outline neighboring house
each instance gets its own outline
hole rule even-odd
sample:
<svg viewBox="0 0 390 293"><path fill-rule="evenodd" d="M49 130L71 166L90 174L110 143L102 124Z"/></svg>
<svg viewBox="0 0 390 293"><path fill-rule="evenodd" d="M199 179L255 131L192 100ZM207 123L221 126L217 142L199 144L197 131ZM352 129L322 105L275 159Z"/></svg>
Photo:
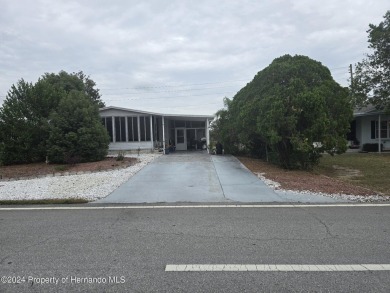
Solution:
<svg viewBox="0 0 390 293"><path fill-rule="evenodd" d="M149 112L131 109L115 107L110 107L105 107L100 109L100 114L103 124L106 128L110 136L110 141L109 150L139 150L166 149L187 150L192 149L196 150L209 145L209 125L215 116L207 115L175 115Z"/></svg>
<svg viewBox="0 0 390 293"><path fill-rule="evenodd" d="M357 140L359 143L359 147L362 151L364 144L375 144L382 145L384 150L390 150L390 115L385 113L386 112L378 110L373 106L366 106L368 107L361 108L354 111L354 119L351 125L351 131L350 135L349 140Z"/></svg>

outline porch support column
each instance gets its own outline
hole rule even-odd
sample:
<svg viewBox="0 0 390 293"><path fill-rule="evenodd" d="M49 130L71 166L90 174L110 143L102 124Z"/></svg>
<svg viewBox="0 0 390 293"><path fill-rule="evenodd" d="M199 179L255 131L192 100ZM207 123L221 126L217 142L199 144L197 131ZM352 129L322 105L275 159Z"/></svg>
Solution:
<svg viewBox="0 0 390 293"><path fill-rule="evenodd" d="M379 115L378 118L378 152L381 153L381 115Z"/></svg>
<svg viewBox="0 0 390 293"><path fill-rule="evenodd" d="M115 129L116 131L115 126L115 118L116 117L112 116L112 127L113 139L113 143L117 142L116 141L116 133Z"/></svg>
<svg viewBox="0 0 390 293"><path fill-rule="evenodd" d="M165 125L164 116L162 116L162 126L163 142L163 153L165 156Z"/></svg>
<svg viewBox="0 0 390 293"><path fill-rule="evenodd" d="M206 148L208 153L210 153L209 147L210 143L209 127L209 120L207 117L206 122Z"/></svg>
<svg viewBox="0 0 390 293"><path fill-rule="evenodd" d="M152 151L154 150L154 146L153 133L153 123L152 114L150 117L150 129L151 137Z"/></svg>

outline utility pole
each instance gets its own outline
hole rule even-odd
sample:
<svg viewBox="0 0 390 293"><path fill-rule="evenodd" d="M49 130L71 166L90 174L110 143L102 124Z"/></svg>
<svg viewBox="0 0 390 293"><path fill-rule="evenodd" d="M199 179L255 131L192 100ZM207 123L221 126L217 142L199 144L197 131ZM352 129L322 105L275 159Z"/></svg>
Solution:
<svg viewBox="0 0 390 293"><path fill-rule="evenodd" d="M351 98L353 101L354 97L354 87L353 72L352 64L351 63L349 67L350 71L350 73L351 85L350 83L351 91ZM355 102L354 100L353 102Z"/></svg>

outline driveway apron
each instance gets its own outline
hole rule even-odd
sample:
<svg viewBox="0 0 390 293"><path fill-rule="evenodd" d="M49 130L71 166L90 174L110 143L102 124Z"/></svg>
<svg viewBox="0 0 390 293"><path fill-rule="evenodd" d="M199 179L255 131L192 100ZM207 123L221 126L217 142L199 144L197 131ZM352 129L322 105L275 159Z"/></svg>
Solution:
<svg viewBox="0 0 390 293"><path fill-rule="evenodd" d="M105 198L94 203L135 203L210 202L220 203L237 202L283 202L306 201L301 197L295 198L278 194L251 172L234 157L229 155L215 156L199 151L177 152L159 157L145 167ZM307 201L312 202L309 196Z"/></svg>

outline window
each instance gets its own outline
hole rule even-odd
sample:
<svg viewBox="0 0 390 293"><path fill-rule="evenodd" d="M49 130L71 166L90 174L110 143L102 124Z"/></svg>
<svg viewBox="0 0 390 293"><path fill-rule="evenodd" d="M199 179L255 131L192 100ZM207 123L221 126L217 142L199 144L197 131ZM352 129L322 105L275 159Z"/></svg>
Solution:
<svg viewBox="0 0 390 293"><path fill-rule="evenodd" d="M379 137L379 130L380 132L380 137L383 138L390 138L389 131L389 127L390 121L381 121L380 130L379 128L379 124L378 120L374 121L371 121L371 139L378 139Z"/></svg>
<svg viewBox="0 0 390 293"><path fill-rule="evenodd" d="M128 141L138 141L138 121L137 117L128 117L128 121L127 119L128 125Z"/></svg>
<svg viewBox="0 0 390 293"><path fill-rule="evenodd" d="M126 141L125 124L125 117L115 117L115 136L116 142L124 142Z"/></svg>
<svg viewBox="0 0 390 293"><path fill-rule="evenodd" d="M113 138L112 121L112 117L103 117L102 119L102 123L105 127L108 133L110 138L110 142L113 142Z"/></svg>
<svg viewBox="0 0 390 293"><path fill-rule="evenodd" d="M149 141L151 140L150 125L150 116L140 116L140 141Z"/></svg>
<svg viewBox="0 0 390 293"><path fill-rule="evenodd" d="M186 127L186 125L185 121L175 120L175 125L176 129L178 127Z"/></svg>
<svg viewBox="0 0 390 293"><path fill-rule="evenodd" d="M204 128L205 126L205 122L203 121L193 121L192 123L192 127L195 128Z"/></svg>
<svg viewBox="0 0 390 293"><path fill-rule="evenodd" d="M151 124L150 123L150 117L145 117L145 121L146 133L145 131L146 135L146 141L151 141L151 137L150 128Z"/></svg>
<svg viewBox="0 0 390 293"><path fill-rule="evenodd" d="M205 133L205 129L196 129L196 136L197 140L201 140L199 139L206 137Z"/></svg>

